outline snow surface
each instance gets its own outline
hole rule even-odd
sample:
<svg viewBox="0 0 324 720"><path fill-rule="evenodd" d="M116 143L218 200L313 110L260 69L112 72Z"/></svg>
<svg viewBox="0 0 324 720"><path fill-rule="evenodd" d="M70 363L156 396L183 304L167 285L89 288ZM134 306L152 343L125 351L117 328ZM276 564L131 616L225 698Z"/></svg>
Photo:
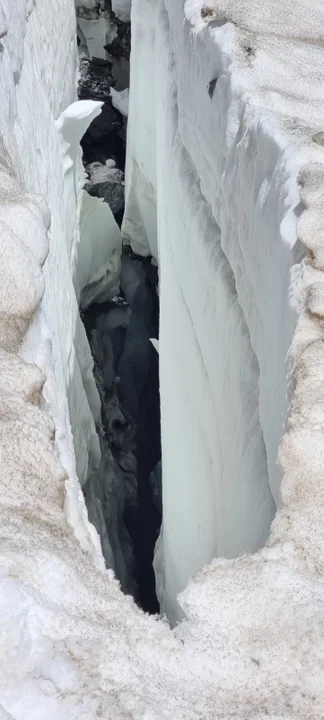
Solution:
<svg viewBox="0 0 324 720"><path fill-rule="evenodd" d="M163 478L167 500L173 478L178 536L168 526L170 507L166 506L162 549L166 559L183 539L184 496L175 490L188 470L187 494L197 491L183 448L182 433L200 482L207 485L202 445L223 436L224 463L230 465L244 448L245 435L235 436L238 415L250 423L252 444L262 432L266 451L250 469L266 465L274 495L279 492L274 458L289 400L289 412L280 451L282 507L277 513L267 546L253 555L217 560L200 570L179 599L187 619L171 631L163 620L145 616L121 591L111 572L104 571L97 535L88 523L76 473L69 413L78 419L84 444L83 461L97 452L93 415L99 412L87 340L82 334L73 279L80 242L75 220L81 207L80 166L70 163L59 117L75 101L76 38L73 0L41 2L1 0L2 51L0 57L0 251L2 256L0 291L0 485L0 631L0 717L18 720L144 719L211 720L218 718L323 718L324 585L323 490L323 246L324 174L322 134L324 60L317 29L323 26L323 7L310 1L286 3L284 12L274 3L274 33L270 34L268 0L258 3L255 26L240 31L240 14L233 25L200 13L201 1L181 2L134 0L133 78L143 76L139 88L131 86L129 135L127 232L147 255L157 238L161 271L161 332L159 341L164 455ZM227 352L224 394L217 383L214 367L222 368L214 327ZM154 81L144 108L137 102L144 94L145 78ZM200 413L200 444L189 426ZM168 577L167 599L176 615L173 586ZM232 415L231 445L222 426ZM216 2L224 17L235 5ZM82 106L74 115L76 137L82 117ZM222 326L218 304L230 314ZM151 104L153 94L157 96L156 115ZM154 232L154 206L158 217L155 239ZM250 358L249 373L240 365ZM213 94L209 84L218 76ZM247 408L254 402L254 418Z"/></svg>

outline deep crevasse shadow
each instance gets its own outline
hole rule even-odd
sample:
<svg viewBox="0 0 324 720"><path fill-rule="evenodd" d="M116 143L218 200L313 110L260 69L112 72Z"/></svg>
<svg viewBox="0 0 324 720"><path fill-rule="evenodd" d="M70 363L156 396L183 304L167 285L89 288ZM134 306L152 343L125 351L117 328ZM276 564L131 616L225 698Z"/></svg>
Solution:
<svg viewBox="0 0 324 720"><path fill-rule="evenodd" d="M139 605L146 611L153 613L160 611L156 597L153 565L153 554L161 523L161 469L160 412L158 369L158 356L150 341L150 337L158 337L159 307L157 292L157 272L148 259L135 257L128 249L123 255L121 277L121 296L107 303L91 305L82 315L95 364L95 376L102 403L102 422L103 430L101 440L102 461L97 473L93 473L84 489L90 517L102 537L103 531L93 517L93 506L99 502L103 508L104 525L114 557L113 567L124 591L133 594Z"/></svg>

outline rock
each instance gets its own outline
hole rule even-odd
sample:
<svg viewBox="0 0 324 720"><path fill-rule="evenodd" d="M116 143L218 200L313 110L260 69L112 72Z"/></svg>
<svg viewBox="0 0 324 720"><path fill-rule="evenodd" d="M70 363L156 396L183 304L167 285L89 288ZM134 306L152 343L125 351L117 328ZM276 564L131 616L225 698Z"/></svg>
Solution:
<svg viewBox="0 0 324 720"><path fill-rule="evenodd" d="M105 161L109 156L115 157L118 164L124 164L125 158L125 145L123 140L117 136L123 127L123 118L119 111L113 107L109 89L116 83L111 73L112 63L104 59L82 57L80 67L80 77L78 89L79 99L91 99L98 100L103 102L101 114L94 119L84 136L81 143L85 154L86 162L99 161Z"/></svg>
<svg viewBox="0 0 324 720"><path fill-rule="evenodd" d="M123 22L117 15L113 14L114 24L117 29L117 33L115 37L111 42L104 46L106 51L112 56L118 58L125 58L128 62L130 58L131 42L131 26L129 22Z"/></svg>
<svg viewBox="0 0 324 720"><path fill-rule="evenodd" d="M124 186L118 183L110 182L106 182L93 185L86 188L90 195L98 197L103 198L104 201L108 203L115 217L121 212L123 211L124 205Z"/></svg>
<svg viewBox="0 0 324 720"><path fill-rule="evenodd" d="M110 103L110 88L115 86L115 80L112 74L112 62L100 58L83 56L80 60L80 75L78 87L78 96L80 100L85 99L91 99Z"/></svg>
<svg viewBox="0 0 324 720"><path fill-rule="evenodd" d="M111 99L103 104L101 114L94 119L84 136L82 141L82 145L86 152L87 158L92 158L91 145L97 146L94 150L96 153L100 152L100 158L103 154L106 159L110 154L110 146L113 150L117 134L121 129L123 125L123 120L121 114L115 109L112 107ZM109 139L114 141L109 143Z"/></svg>
<svg viewBox="0 0 324 720"><path fill-rule="evenodd" d="M78 99L91 99L98 100L103 102L101 114L94 119L84 136L81 143L84 153L84 163L98 162L105 163L108 158L113 158L120 168L125 168L125 142L119 135L124 123L121 113L113 107L109 89L116 83L112 75L112 63L103 59L82 57L80 64L80 77L78 89Z"/></svg>

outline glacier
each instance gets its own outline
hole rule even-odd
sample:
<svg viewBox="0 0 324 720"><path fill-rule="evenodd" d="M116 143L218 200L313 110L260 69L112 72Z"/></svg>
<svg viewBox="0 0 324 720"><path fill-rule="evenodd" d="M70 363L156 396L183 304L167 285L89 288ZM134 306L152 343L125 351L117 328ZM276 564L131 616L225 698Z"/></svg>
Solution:
<svg viewBox="0 0 324 720"><path fill-rule="evenodd" d="M322 718L323 710L324 585L323 490L323 247L322 234L324 185L322 5L315 0L250 4L245 0L132 1L132 44L124 218L121 234L107 203L85 194L79 140L101 108L98 102L77 99L77 28L73 0L0 0L0 245L1 249L0 318L1 455L0 534L0 717L29 720L77 718L213 720L217 718ZM159 267L160 333L153 341L159 353L162 437L163 528L156 548L155 573L163 617L146 615L120 588L112 570L106 570L98 534L88 518L81 487L101 463L101 450L97 430L101 402L93 374L93 359L78 309L114 296L119 283L122 236L137 254L154 258ZM96 18L103 4L87 0L77 3ZM129 13L129 3L118 2L115 13Z"/></svg>
<svg viewBox="0 0 324 720"><path fill-rule="evenodd" d="M262 12L236 37L236 12L248 22L252 13L230 3L225 15L234 21L226 23L218 4L205 15L194 2L186 2L187 23L185 32L177 33L183 22L182 3L166 3L160 7L146 3L133 19L133 53L131 84L138 91L130 109L124 238L138 252L159 257L161 294L160 366L163 462L163 528L156 554L155 567L160 605L173 623L183 615L175 600L196 570L216 556L235 557L245 551L255 551L265 543L276 507L280 507L280 470L277 460L278 448L287 417L290 389L290 349L297 323L298 279L292 280L304 252L295 229L300 207L298 173L306 154L297 157L297 138L288 143L284 132L290 129L291 117L298 117L297 133L302 131L301 101L307 80L301 76L289 108L286 100L291 83L279 70L286 61L287 40L273 40L270 17L262 21ZM263 83L270 70L278 80L277 94ZM252 84L254 102L244 98ZM144 100L147 86L157 90ZM273 43L276 47L277 70L275 74ZM253 36L255 22L261 35ZM270 33L264 41L261 31Z"/></svg>

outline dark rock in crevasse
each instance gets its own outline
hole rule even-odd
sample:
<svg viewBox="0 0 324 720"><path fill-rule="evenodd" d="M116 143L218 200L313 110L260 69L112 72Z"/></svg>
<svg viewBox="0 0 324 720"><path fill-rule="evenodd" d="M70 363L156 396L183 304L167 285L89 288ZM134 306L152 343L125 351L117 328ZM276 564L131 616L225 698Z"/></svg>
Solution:
<svg viewBox="0 0 324 720"><path fill-rule="evenodd" d="M94 375L101 399L101 418L97 426L102 456L100 467L91 472L84 490L90 520L98 530L107 567L114 570L124 592L131 593L144 610L155 613L159 610L155 589L153 566L153 554L161 523L161 460L158 356L150 341L150 337L158 337L159 312L157 290L157 271L148 258L139 258L129 249L124 249L121 277L121 297L105 303L91 305L82 315L94 360ZM124 121L121 115L112 105L110 88L115 86L111 61L83 56L81 60L79 90L79 98L99 100L104 103L101 115L92 122L82 141L83 157L89 178L86 188L88 192L108 202L117 220L121 223L124 199L123 177L106 160L114 160L119 170L123 170L125 163L125 143L121 136ZM117 37L107 48L111 55L127 65L130 47L130 28L116 19ZM106 0L106 6L111 12L111 2Z"/></svg>
<svg viewBox="0 0 324 720"><path fill-rule="evenodd" d="M118 19L116 19L117 30L117 34L112 42L104 46L105 50L113 57L120 58L125 58L128 62L130 58L131 40L131 31L130 24L123 23Z"/></svg>
<svg viewBox="0 0 324 720"><path fill-rule="evenodd" d="M130 23L122 21L112 10L111 0L105 0L104 4L106 9L110 14L112 20L117 28L117 34L112 43L111 43L103 47L114 57L124 57L128 62L130 58L131 42L131 27Z"/></svg>
<svg viewBox="0 0 324 720"><path fill-rule="evenodd" d="M214 93L217 81L217 77L209 82L207 88L208 86L208 93L210 98L212 98Z"/></svg>
<svg viewBox="0 0 324 720"><path fill-rule="evenodd" d="M112 75L112 63L104 59L93 57L82 57L80 61L80 76L78 88L78 96L80 100L87 99L98 100L104 103L99 116L94 119L82 139L81 143L84 153L84 159L86 163L97 162L105 163L107 158L113 158L118 166L123 169L125 165L125 141L117 134L122 130L124 123L121 113L113 107L110 95L110 88L115 86L115 80Z"/></svg>
<svg viewBox="0 0 324 720"><path fill-rule="evenodd" d="M121 114L109 103L103 103L101 114L93 120L84 136L81 143L84 153L85 163L96 162L105 162L108 157L114 159L118 167L125 165L125 142L117 135L123 124Z"/></svg>
<svg viewBox="0 0 324 720"><path fill-rule="evenodd" d="M84 185L85 190L92 196L102 198L110 207L119 225L121 225L124 207L124 173L115 167L114 163L111 159L104 164L98 163L94 163L84 166L89 180Z"/></svg>
<svg viewBox="0 0 324 720"><path fill-rule="evenodd" d="M88 164L91 162L99 162L104 164L107 159L113 159L119 169L124 169L126 156L125 142L118 134L113 132L106 135L100 132L101 124L96 122L102 116L98 116L91 124L81 143L84 156L84 162ZM95 125L92 133L92 126L94 122ZM111 113L107 112L109 118ZM105 104L102 109L106 108ZM106 114L104 109L104 115Z"/></svg>
<svg viewBox="0 0 324 720"><path fill-rule="evenodd" d="M139 259L129 250L122 255L121 288L131 308L131 317L126 333L123 351L118 367L118 373L120 377L119 394L121 403L136 421L135 452L137 463L137 504L128 509L125 515L126 524L133 540L136 568L135 576L139 591L139 601L143 609L153 612L158 612L158 604L155 592L155 581L152 563L155 543L157 539L161 522L161 513L154 502L150 477L161 457L159 380L158 375L158 356L149 339L158 335L159 307L156 289L157 281L157 270L151 264L149 259Z"/></svg>
<svg viewBox="0 0 324 720"><path fill-rule="evenodd" d="M133 452L134 448L135 428L134 423L127 413L123 411L117 396L117 380L114 365L114 353L110 334L117 327L122 328L128 322L129 312L127 304L122 300L120 304L110 301L100 305L94 304L86 311L82 315L94 361L94 376L101 400L101 421L97 428L100 441L102 459L99 468L91 474L84 489L84 493L90 522L94 524L100 536L103 554L108 568L112 568L120 582L123 591L137 597L133 543L125 524L124 517L127 508L136 505L137 498L136 460ZM118 317L113 314L116 308Z"/></svg>
<svg viewBox="0 0 324 720"><path fill-rule="evenodd" d="M124 588L128 588L143 609L153 613L159 610L155 592L155 582L152 564L155 544L161 524L161 497L159 493L159 463L161 458L158 368L158 356L150 341L150 337L157 337L159 312L156 288L157 272L148 259L138 258L128 249L122 257L121 288L124 297L99 305L92 305L83 316L95 362L95 375L102 399L102 421L109 452L105 451L103 462L107 464L100 469L108 474L100 482L100 497L104 499L105 526L103 535L107 534L115 559L113 567ZM90 482L85 498L93 497L99 478Z"/></svg>
<svg viewBox="0 0 324 720"><path fill-rule="evenodd" d="M110 92L110 87L115 87L115 80L112 73L112 62L101 58L93 57L87 57L83 56L80 60L79 73L78 95L80 100L87 99L91 99L111 103Z"/></svg>
<svg viewBox="0 0 324 720"><path fill-rule="evenodd" d="M104 201L108 203L115 217L123 211L124 205L124 186L117 182L114 183L110 182L104 182L102 183L97 183L86 187L87 191L90 195L104 199Z"/></svg>

